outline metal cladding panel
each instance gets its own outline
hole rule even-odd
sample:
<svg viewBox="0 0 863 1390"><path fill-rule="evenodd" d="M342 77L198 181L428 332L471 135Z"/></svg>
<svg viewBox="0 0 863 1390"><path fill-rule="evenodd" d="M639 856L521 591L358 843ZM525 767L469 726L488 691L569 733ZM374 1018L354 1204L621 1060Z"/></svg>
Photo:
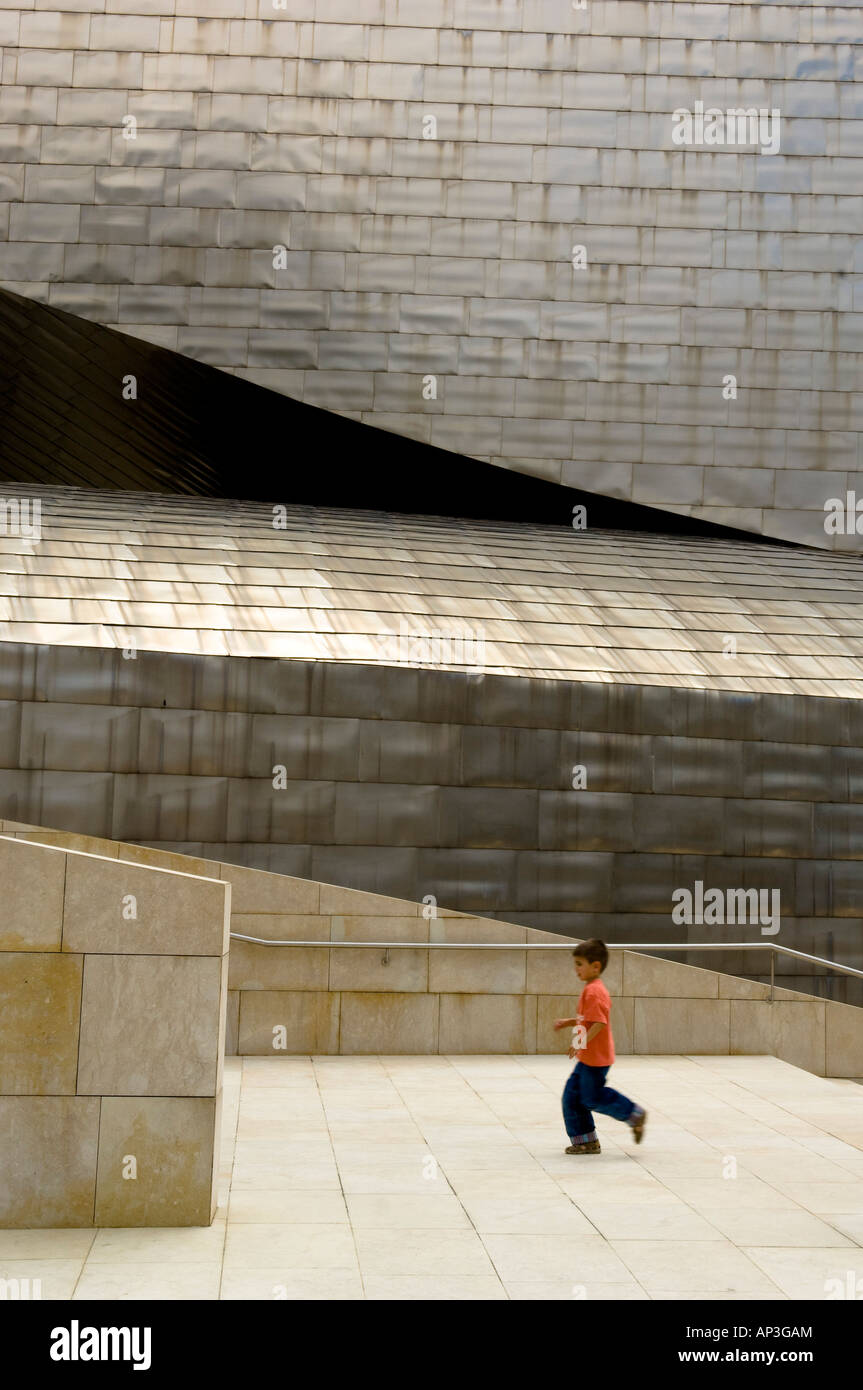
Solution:
<svg viewBox="0 0 863 1390"><path fill-rule="evenodd" d="M33 488L42 506L41 538L0 535L0 814L23 821L182 850L331 882L561 931L634 942L708 930L671 921L672 893L682 887L779 890L782 907L781 943L860 965L860 830L863 661L840 624L863 612L861 559L767 544L292 506L278 529L263 504ZM431 648L413 652L411 642L481 630L513 633L442 667ZM320 642L322 659L278 656L301 633ZM784 963L779 974L828 994L835 989ZM800 650L799 638L814 643L829 634L847 655ZM517 654L518 664L496 669L487 656L496 646ZM284 577L306 570L302 604ZM762 965L742 958L727 968L758 976ZM154 634L166 634L166 647L146 648ZM607 666L584 664L599 651Z"/></svg>
<svg viewBox="0 0 863 1390"><path fill-rule="evenodd" d="M133 703L158 704L202 678L185 661L166 674L142 653L274 658L273 676L304 709L309 695L297 662L353 669L346 685L341 674L321 674L333 714L367 708L394 718L423 718L447 700L454 716L477 701L487 723L547 724L546 712L578 702L586 726L627 728L617 722L614 687L638 685L638 719L674 733L674 686L704 691L703 715L686 706L694 730L718 716L732 735L742 719L759 717L766 737L781 717L793 742L809 715L781 696L863 696L863 627L850 631L863 615L863 558L755 542L346 510L28 486L27 498L5 499L8 520L0 541L0 641L28 645L136 649L143 661L118 681ZM39 539L9 522L12 500L22 515L38 516ZM383 673L393 669L424 671L394 688ZM91 657L92 686L101 688L104 656ZM799 632L799 609L811 606L808 632ZM709 702L719 692L740 692L740 700ZM473 673L469 685L446 678L459 670ZM559 688L561 680L591 683L573 692ZM490 674L518 679L485 686ZM203 592L217 574L218 594ZM631 721L637 706L622 702Z"/></svg>
<svg viewBox="0 0 863 1390"><path fill-rule="evenodd" d="M489 462L504 479L508 471L820 548L862 549L855 526L827 534L824 505L860 485L863 412L859 241L861 173L859 63L863 18L859 5L676 4L474 3L464 0L249 3L197 0L193 5L122 0L122 15L77 0L71 13L6 0L0 150L6 194L0 229L0 284L56 309L322 409ZM44 451L54 447L62 481L73 481L81 442L44 428ZM123 464L127 487L140 467L171 471L142 437ZM211 466L193 451L189 471L204 484ZM21 446L37 477L48 479L38 450ZM83 371L78 389L96 389Z"/></svg>

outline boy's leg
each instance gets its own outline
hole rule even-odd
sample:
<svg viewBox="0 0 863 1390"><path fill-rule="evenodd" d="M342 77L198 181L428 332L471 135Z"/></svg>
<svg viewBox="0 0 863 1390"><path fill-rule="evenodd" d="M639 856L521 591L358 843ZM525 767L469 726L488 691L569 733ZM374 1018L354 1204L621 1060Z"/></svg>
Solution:
<svg viewBox="0 0 863 1390"><path fill-rule="evenodd" d="M645 1113L643 1108L619 1092L605 1085L605 1081L609 1068L585 1067L587 1074L581 1085L581 1093L584 1105L589 1105L590 1109L627 1123L631 1128L638 1129Z"/></svg>
<svg viewBox="0 0 863 1390"><path fill-rule="evenodd" d="M590 1143L597 1140L593 1117L589 1109L583 1102L582 1089L583 1073L587 1070L582 1063L578 1063L568 1079L564 1089L562 1100L564 1122L567 1134L572 1144Z"/></svg>

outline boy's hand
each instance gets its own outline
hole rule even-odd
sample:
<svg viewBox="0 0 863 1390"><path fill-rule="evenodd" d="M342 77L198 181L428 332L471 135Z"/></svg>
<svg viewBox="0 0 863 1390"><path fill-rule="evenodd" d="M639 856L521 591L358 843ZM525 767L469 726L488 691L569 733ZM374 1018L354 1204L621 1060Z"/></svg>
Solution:
<svg viewBox="0 0 863 1390"><path fill-rule="evenodd" d="M571 1046L568 1051L568 1055L570 1059L574 1058L577 1054L575 1048Z"/></svg>

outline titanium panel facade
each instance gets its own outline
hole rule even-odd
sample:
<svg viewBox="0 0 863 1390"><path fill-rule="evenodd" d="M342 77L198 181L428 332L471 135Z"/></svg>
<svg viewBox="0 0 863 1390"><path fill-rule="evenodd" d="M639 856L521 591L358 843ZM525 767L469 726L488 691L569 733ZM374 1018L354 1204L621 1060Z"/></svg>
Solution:
<svg viewBox="0 0 863 1390"><path fill-rule="evenodd" d="M40 509L39 539L0 533L0 641L468 670L477 681L486 673L703 689L851 697L863 696L863 559L759 542L443 518L60 488L27 486L26 506Z"/></svg>
<svg viewBox="0 0 863 1390"><path fill-rule="evenodd" d="M863 12L858 5L590 1L581 11L563 0L287 0L283 10L268 0L61 0L0 5L0 285L312 403L480 459L591 491L823 548L862 549L859 534L825 534L824 503L863 486L863 258ZM780 113L780 152L766 155L757 144L684 147L672 142L672 112L704 107ZM736 377L736 399L722 394L726 377ZM573 247L584 246L585 268L573 266Z"/></svg>
<svg viewBox="0 0 863 1390"><path fill-rule="evenodd" d="M670 940L769 940L863 968L863 704L859 700L513 677L332 662L139 652L134 660L107 649L3 643L0 651L0 816L207 857L416 900L433 894L439 905L581 937L596 934L616 943ZM708 888L779 889L780 931L763 935L760 926L681 926L671 921L672 892L700 881ZM863 1003L858 980L810 973L806 963L777 959L778 982L849 1002ZM691 955L690 963L764 979L765 960L749 952ZM583 768L582 786L572 787L576 767Z"/></svg>

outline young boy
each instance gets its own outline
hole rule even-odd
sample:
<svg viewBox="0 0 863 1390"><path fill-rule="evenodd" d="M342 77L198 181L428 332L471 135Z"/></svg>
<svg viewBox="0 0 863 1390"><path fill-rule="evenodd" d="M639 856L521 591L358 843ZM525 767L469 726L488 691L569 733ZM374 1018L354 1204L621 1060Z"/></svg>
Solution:
<svg viewBox="0 0 863 1390"><path fill-rule="evenodd" d="M632 1128L636 1144L642 1141L647 1115L644 1109L605 1084L607 1073L615 1058L610 1018L611 999L606 988L599 978L608 961L608 951L603 941L592 939L579 944L573 952L576 975L586 985L579 996L577 1017L557 1019L554 1023L555 1031L572 1025L574 1031L569 1057L577 1057L578 1061L566 1084L562 1099L564 1122L571 1145L564 1150L568 1154L599 1154L601 1150L592 1114L594 1110L625 1122Z"/></svg>

